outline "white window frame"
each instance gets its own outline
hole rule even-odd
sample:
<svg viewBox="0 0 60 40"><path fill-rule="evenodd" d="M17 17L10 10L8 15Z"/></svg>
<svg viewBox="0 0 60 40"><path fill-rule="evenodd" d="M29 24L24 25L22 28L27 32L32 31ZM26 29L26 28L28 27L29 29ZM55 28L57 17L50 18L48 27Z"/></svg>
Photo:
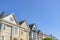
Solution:
<svg viewBox="0 0 60 40"><path fill-rule="evenodd" d="M20 28L20 34L23 35L23 30L24 29Z"/></svg>
<svg viewBox="0 0 60 40"><path fill-rule="evenodd" d="M7 25L3 24L1 26L2 31L3 30L5 30L5 26Z"/></svg>
<svg viewBox="0 0 60 40"><path fill-rule="evenodd" d="M0 36L0 40L4 40L4 36Z"/></svg>
<svg viewBox="0 0 60 40"><path fill-rule="evenodd" d="M15 29L15 34L19 33L18 32L18 27L17 26L13 29Z"/></svg>

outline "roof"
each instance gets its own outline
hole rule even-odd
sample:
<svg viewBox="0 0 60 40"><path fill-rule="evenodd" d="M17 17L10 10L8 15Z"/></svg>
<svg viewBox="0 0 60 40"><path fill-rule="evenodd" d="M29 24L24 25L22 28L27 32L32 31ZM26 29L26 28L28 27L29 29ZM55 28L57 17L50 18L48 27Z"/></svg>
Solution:
<svg viewBox="0 0 60 40"><path fill-rule="evenodd" d="M4 18L5 17L10 15L6 15L4 11L0 14L0 19ZM9 14L12 15L14 18L17 24L19 24L19 23L16 18L14 14L13 13Z"/></svg>
<svg viewBox="0 0 60 40"><path fill-rule="evenodd" d="M38 33L42 31L40 30L38 30Z"/></svg>
<svg viewBox="0 0 60 40"><path fill-rule="evenodd" d="M30 24L29 26L31 30L35 24Z"/></svg>
<svg viewBox="0 0 60 40"><path fill-rule="evenodd" d="M4 11L0 14L0 19L6 17L6 15Z"/></svg>
<svg viewBox="0 0 60 40"><path fill-rule="evenodd" d="M21 25L24 21L25 23L25 20L24 20L18 23Z"/></svg>

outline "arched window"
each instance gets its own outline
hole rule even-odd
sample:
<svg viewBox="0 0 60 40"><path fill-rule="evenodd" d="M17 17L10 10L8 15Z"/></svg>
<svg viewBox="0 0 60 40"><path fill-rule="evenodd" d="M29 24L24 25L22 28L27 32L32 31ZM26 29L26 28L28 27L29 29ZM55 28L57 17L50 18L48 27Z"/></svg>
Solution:
<svg viewBox="0 0 60 40"><path fill-rule="evenodd" d="M17 40L15 37L13 40Z"/></svg>
<svg viewBox="0 0 60 40"><path fill-rule="evenodd" d="M20 40L22 40L21 38Z"/></svg>

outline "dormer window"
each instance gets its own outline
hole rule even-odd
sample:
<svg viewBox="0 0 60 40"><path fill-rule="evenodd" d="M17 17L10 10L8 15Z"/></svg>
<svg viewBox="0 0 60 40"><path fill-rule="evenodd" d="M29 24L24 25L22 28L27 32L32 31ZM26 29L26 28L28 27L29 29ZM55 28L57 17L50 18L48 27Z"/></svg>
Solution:
<svg viewBox="0 0 60 40"><path fill-rule="evenodd" d="M13 21L13 19L14 18L10 17L10 21Z"/></svg>

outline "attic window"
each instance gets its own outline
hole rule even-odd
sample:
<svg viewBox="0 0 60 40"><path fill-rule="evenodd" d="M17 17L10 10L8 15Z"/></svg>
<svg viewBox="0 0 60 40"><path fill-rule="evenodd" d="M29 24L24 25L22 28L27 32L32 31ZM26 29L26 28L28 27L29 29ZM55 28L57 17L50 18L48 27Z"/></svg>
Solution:
<svg viewBox="0 0 60 40"><path fill-rule="evenodd" d="M13 19L14 18L10 17L10 21L13 21Z"/></svg>

